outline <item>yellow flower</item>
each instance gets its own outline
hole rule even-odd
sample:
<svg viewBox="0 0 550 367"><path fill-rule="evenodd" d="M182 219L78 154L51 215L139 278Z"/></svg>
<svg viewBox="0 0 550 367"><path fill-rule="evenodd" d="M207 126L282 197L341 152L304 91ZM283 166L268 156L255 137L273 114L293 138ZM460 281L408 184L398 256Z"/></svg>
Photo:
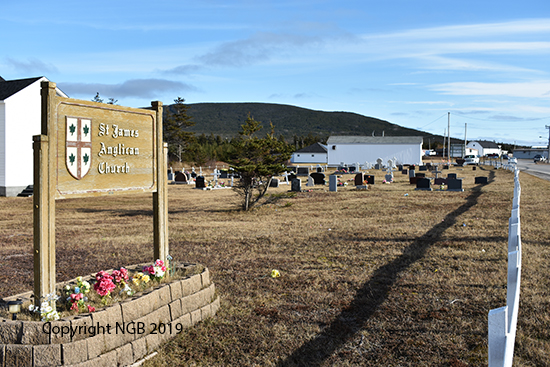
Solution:
<svg viewBox="0 0 550 367"><path fill-rule="evenodd" d="M148 283L150 279L149 275L143 275L141 279L144 283Z"/></svg>
<svg viewBox="0 0 550 367"><path fill-rule="evenodd" d="M271 277L274 278L280 277L280 272L278 270L274 269L271 272Z"/></svg>

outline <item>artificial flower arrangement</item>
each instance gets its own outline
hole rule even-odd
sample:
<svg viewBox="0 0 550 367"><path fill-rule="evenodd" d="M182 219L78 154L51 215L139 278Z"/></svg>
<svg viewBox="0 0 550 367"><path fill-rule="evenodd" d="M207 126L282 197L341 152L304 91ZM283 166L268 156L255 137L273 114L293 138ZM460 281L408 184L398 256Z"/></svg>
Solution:
<svg viewBox="0 0 550 367"><path fill-rule="evenodd" d="M121 300L160 282L169 274L170 270L162 260L156 260L153 265L143 267L142 272L136 272L130 276L128 270L122 267L109 273L102 270L95 275L95 281L92 285L80 276L76 278L76 285L67 285L62 289L66 297L60 297L54 293L46 296L40 307L36 307L32 304L28 307L28 311L34 315L40 315L40 320L46 322L60 319L60 312L66 311L70 313L93 312L97 309L92 304L99 304L106 305L112 302ZM58 310L54 311L52 305L55 302ZM173 259L168 255L168 261Z"/></svg>

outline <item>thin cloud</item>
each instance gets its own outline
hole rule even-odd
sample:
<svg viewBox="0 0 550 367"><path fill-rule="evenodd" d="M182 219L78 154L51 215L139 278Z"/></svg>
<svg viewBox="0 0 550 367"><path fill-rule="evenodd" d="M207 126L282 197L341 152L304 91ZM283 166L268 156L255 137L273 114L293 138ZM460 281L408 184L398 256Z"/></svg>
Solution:
<svg viewBox="0 0 550 367"><path fill-rule="evenodd" d="M223 66L242 67L269 60L274 54L278 54L282 52L287 52L297 48L310 47L314 45L319 45L322 43L320 38L313 36L308 36L292 34L281 34L270 32L259 32L246 39L223 43L212 51L199 56L196 59L205 65L212 66Z"/></svg>
<svg viewBox="0 0 550 367"><path fill-rule="evenodd" d="M175 67L171 69L163 70L162 73L165 74L186 75L192 74L205 68L201 65L193 64L185 64L187 65L182 65Z"/></svg>
<svg viewBox="0 0 550 367"><path fill-rule="evenodd" d="M471 95L503 96L512 97L537 98L550 98L546 93L550 88L550 81L543 80L545 81L539 81L512 83L494 83L472 82L461 82L447 83L432 85L429 89L450 95Z"/></svg>
<svg viewBox="0 0 550 367"><path fill-rule="evenodd" d="M186 83L171 81L163 79L132 79L119 84L83 83L57 83L68 95L82 95L93 96L98 92L103 96L117 98L133 97L142 98L155 98L158 94L166 92L182 92L197 91L197 88Z"/></svg>
<svg viewBox="0 0 550 367"><path fill-rule="evenodd" d="M17 60L10 57L6 57L6 63L10 66L17 72L28 74L38 74L43 75L53 73L57 73L58 71L54 65L42 62L42 61L35 58L30 58L26 61Z"/></svg>

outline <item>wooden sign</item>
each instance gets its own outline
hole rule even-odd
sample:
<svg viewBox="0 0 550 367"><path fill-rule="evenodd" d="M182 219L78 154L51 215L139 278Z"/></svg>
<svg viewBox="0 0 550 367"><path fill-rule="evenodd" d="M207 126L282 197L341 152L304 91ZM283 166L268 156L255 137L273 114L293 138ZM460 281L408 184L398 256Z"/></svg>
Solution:
<svg viewBox="0 0 550 367"><path fill-rule="evenodd" d="M56 198L136 192L156 192L156 142L154 138L156 131L155 111L100 104L84 101L61 99L56 107L57 125Z"/></svg>
<svg viewBox="0 0 550 367"><path fill-rule="evenodd" d="M55 200L70 197L80 197L151 192L153 197L154 258L166 261L168 248L166 157L167 149L162 140L162 102L152 102L152 110L131 108L60 97L55 94L55 83L42 82L42 135L33 136L34 162L34 184L33 207L34 237L34 287L35 305L39 306L48 295L55 292Z"/></svg>

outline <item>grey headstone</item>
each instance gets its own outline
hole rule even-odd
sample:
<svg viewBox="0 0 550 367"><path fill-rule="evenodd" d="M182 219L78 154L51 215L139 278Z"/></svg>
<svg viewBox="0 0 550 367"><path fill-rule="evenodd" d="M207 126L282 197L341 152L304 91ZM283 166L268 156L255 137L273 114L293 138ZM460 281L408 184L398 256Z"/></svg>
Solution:
<svg viewBox="0 0 550 367"><path fill-rule="evenodd" d="M298 167L297 170L297 175L300 176L308 176L309 174L309 167Z"/></svg>
<svg viewBox="0 0 550 367"><path fill-rule="evenodd" d="M330 175L329 178L329 191L332 192L336 192L337 190L337 176L335 175Z"/></svg>
<svg viewBox="0 0 550 367"><path fill-rule="evenodd" d="M420 165L419 167L419 171L427 171L427 166L423 165Z"/></svg>
<svg viewBox="0 0 550 367"><path fill-rule="evenodd" d="M296 192L300 192L301 190L301 180L297 178L294 178L291 182L291 191Z"/></svg>
<svg viewBox="0 0 550 367"><path fill-rule="evenodd" d="M364 184L365 179L364 177L364 173L362 172L355 174L354 182L355 186L365 185Z"/></svg>
<svg viewBox="0 0 550 367"><path fill-rule="evenodd" d="M415 172L415 170L413 169L409 169L409 178L414 177L416 177Z"/></svg>
<svg viewBox="0 0 550 367"><path fill-rule="evenodd" d="M416 189L414 190L421 190L432 191L431 184L431 180L428 178L421 178L417 177L416 180Z"/></svg>
<svg viewBox="0 0 550 367"><path fill-rule="evenodd" d="M464 191L462 187L462 179L454 179L448 178L447 181L447 190L450 191L457 191L461 192Z"/></svg>
<svg viewBox="0 0 550 367"><path fill-rule="evenodd" d="M279 179L277 178L272 178L270 182L269 187L273 187L275 188L279 187Z"/></svg>
<svg viewBox="0 0 550 367"><path fill-rule="evenodd" d="M487 184L488 182L488 181L487 177L475 177L475 184Z"/></svg>
<svg viewBox="0 0 550 367"><path fill-rule="evenodd" d="M196 188L204 188L206 187L205 180L204 176L197 176L195 182L196 184Z"/></svg>
<svg viewBox="0 0 550 367"><path fill-rule="evenodd" d="M310 177L312 177L315 185L325 185L326 183L325 178L325 174L320 172L315 172L310 174Z"/></svg>
<svg viewBox="0 0 550 367"><path fill-rule="evenodd" d="M188 178L186 174L180 171L177 171L174 178L175 183L188 183Z"/></svg>
<svg viewBox="0 0 550 367"><path fill-rule="evenodd" d="M457 174L455 173L449 173L447 176L448 179L455 179L457 178Z"/></svg>

